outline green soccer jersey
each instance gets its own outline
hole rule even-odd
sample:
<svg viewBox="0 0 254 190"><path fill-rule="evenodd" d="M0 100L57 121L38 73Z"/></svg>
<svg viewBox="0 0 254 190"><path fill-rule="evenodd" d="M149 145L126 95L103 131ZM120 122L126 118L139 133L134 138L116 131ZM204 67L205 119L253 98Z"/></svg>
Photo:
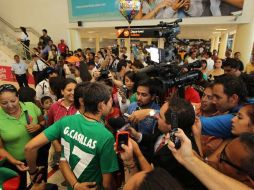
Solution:
<svg viewBox="0 0 254 190"><path fill-rule="evenodd" d="M44 133L50 142L57 139L61 139L62 151L62 156L66 159L79 182L91 182L95 181L98 185L102 187L102 174L111 173L118 170L118 163L116 154L113 147L115 141L113 135L107 130L103 124L95 121L89 121L85 119L82 115L74 115L70 116L67 116L56 122L45 130Z"/></svg>

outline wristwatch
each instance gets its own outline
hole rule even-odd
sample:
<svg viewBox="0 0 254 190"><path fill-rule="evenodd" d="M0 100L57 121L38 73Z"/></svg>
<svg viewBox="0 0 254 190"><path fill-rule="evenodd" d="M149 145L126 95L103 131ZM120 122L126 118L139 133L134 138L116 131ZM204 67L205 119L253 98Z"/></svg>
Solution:
<svg viewBox="0 0 254 190"><path fill-rule="evenodd" d="M151 117L154 117L156 113L156 111L155 110L151 110L149 113L150 118Z"/></svg>

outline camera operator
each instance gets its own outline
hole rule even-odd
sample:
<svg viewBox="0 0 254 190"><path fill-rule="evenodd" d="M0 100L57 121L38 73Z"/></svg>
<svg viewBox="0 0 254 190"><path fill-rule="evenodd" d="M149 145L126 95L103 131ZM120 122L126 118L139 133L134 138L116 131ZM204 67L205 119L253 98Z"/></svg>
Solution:
<svg viewBox="0 0 254 190"><path fill-rule="evenodd" d="M230 75L232 75L238 77L246 84L248 92L248 96L249 98L253 98L254 96L254 75L252 74L248 74L244 73L240 70L240 66L241 66L237 60L232 58L227 58L225 62L223 63L223 67L225 74Z"/></svg>
<svg viewBox="0 0 254 190"><path fill-rule="evenodd" d="M197 157L193 151L192 146L191 140L184 134L183 130L179 129L178 130L175 134L175 136L179 138L181 142L181 146L177 151L173 142L169 141L168 146L172 153L175 158L181 164L198 178L208 189L215 190L236 189L246 190L250 190L252 188L250 188L244 184L219 172L213 168L208 165Z"/></svg>

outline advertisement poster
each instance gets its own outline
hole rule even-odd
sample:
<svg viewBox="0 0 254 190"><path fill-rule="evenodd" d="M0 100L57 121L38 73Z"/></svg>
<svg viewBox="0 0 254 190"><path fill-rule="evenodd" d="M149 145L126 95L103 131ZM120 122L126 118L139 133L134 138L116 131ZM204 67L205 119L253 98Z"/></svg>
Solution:
<svg viewBox="0 0 254 190"><path fill-rule="evenodd" d="M16 80L12 73L11 68L10 66L1 66L0 64L0 81L3 81L16 82ZM29 73L28 82L30 84L34 84L34 80L32 75L30 74Z"/></svg>
<svg viewBox="0 0 254 190"><path fill-rule="evenodd" d="M133 20L142 19L165 19L180 18L191 17L224 16L228 16L233 15L232 13L242 10L244 2L243 0L229 0L225 1L221 0L140 0L141 5L138 13ZM68 0L70 22L85 21L89 22L100 21L113 21L124 20L124 18L119 11L119 2L123 0ZM133 0L125 0L126 2L135 1Z"/></svg>

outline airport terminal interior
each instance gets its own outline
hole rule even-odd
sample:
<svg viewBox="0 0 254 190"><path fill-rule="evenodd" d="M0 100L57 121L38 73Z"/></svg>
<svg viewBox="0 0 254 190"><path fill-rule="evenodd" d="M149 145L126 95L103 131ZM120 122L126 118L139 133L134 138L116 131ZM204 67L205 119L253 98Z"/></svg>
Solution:
<svg viewBox="0 0 254 190"><path fill-rule="evenodd" d="M249 190L254 188L254 0L52 0L15 0L0 0L0 190L128 190L201 190L205 189L218 190Z"/></svg>

